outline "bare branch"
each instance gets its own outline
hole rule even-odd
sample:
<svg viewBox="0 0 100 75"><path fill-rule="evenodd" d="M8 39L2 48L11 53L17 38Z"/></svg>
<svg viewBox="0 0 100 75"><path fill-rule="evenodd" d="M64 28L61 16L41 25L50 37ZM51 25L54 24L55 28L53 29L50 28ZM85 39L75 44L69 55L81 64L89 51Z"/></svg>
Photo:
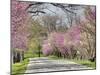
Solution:
<svg viewBox="0 0 100 75"><path fill-rule="evenodd" d="M27 11L30 13L41 13L45 14L45 12L43 11L38 10L36 11Z"/></svg>

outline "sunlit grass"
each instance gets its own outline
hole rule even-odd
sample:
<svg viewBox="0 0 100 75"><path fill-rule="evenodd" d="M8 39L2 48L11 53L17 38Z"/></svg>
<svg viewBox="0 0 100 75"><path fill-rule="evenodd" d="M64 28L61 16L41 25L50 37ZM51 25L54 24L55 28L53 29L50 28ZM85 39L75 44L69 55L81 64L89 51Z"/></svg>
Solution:
<svg viewBox="0 0 100 75"><path fill-rule="evenodd" d="M18 63L12 64L12 75L24 75L21 73L24 73L26 71L27 65L29 61L28 58L23 61Z"/></svg>
<svg viewBox="0 0 100 75"><path fill-rule="evenodd" d="M63 57L58 57L54 55L49 55L51 56L47 56L51 59L56 59L54 60L59 59L63 59Z"/></svg>
<svg viewBox="0 0 100 75"><path fill-rule="evenodd" d="M38 50L29 50L24 54L24 58L30 58L39 57L39 55ZM44 56L41 52L40 55L40 57L43 57Z"/></svg>
<svg viewBox="0 0 100 75"><path fill-rule="evenodd" d="M88 67L93 67L91 68L96 69L96 62L92 62L88 60L76 59L70 59L64 58L65 59L64 60L68 61L67 60L80 64L84 65ZM59 57L52 55L47 57L51 58L49 59L60 60L58 59L63 59L62 57Z"/></svg>
<svg viewBox="0 0 100 75"><path fill-rule="evenodd" d="M24 61L18 63L12 64L12 75L23 75L23 73L25 73L27 67L28 61L29 63L29 58L32 58L39 57L39 55L39 54L34 53L33 50L28 50L28 51L24 53ZM42 53L40 56L42 57L43 55Z"/></svg>
<svg viewBox="0 0 100 75"><path fill-rule="evenodd" d="M92 62L88 60L81 60L73 59L70 61L76 62L76 63L84 65L88 67L93 67L91 68L96 69L96 62Z"/></svg>

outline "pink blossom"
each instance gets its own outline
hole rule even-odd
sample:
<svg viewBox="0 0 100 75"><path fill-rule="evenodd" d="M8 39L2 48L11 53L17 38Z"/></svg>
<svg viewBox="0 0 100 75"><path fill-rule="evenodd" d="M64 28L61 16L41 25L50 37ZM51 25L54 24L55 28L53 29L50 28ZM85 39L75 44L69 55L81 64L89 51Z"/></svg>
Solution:
<svg viewBox="0 0 100 75"><path fill-rule="evenodd" d="M44 55L50 55L52 52L52 47L48 44L43 44L42 47L42 51Z"/></svg>
<svg viewBox="0 0 100 75"><path fill-rule="evenodd" d="M28 31L27 30L28 26L26 25L28 25L28 21L29 17L27 12L26 9L29 4L25 2L20 2L16 0L12 0L11 3L12 7L11 8L11 46L12 48L16 48L25 50L27 48L27 44L28 38L27 39L28 35Z"/></svg>
<svg viewBox="0 0 100 75"><path fill-rule="evenodd" d="M56 46L59 47L64 45L64 37L63 33L59 33L55 32L53 33L51 33L50 38L49 38L52 43Z"/></svg>

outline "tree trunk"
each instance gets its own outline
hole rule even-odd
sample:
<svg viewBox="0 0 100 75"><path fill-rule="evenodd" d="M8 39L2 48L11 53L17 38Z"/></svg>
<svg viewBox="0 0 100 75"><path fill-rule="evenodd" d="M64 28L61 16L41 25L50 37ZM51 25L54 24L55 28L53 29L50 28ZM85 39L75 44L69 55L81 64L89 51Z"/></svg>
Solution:
<svg viewBox="0 0 100 75"><path fill-rule="evenodd" d="M23 51L21 52L20 53L20 62L24 60L24 51Z"/></svg>

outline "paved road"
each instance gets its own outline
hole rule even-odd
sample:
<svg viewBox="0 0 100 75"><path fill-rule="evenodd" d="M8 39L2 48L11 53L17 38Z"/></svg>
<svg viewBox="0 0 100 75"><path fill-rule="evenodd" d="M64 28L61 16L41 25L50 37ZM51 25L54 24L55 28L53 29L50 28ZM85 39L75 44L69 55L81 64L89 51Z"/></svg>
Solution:
<svg viewBox="0 0 100 75"><path fill-rule="evenodd" d="M46 57L42 57L40 58L31 58L29 59L30 61L27 67L27 69L25 73L29 73L27 74L32 73L38 73L45 72L58 71L68 71L71 70L69 71L74 70L80 70L93 69L79 64L77 64L77 63L62 59L60 60L53 60Z"/></svg>

